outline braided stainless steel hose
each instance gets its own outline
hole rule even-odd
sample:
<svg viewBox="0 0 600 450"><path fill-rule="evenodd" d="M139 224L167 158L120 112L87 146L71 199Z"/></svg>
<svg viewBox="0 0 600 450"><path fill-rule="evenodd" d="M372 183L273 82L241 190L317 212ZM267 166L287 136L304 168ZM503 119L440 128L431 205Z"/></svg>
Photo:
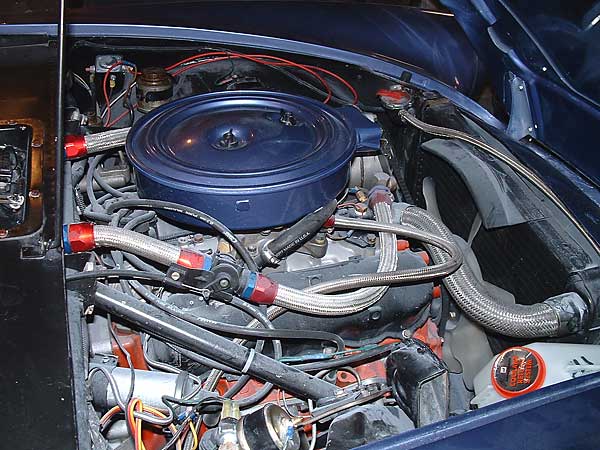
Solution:
<svg viewBox="0 0 600 450"><path fill-rule="evenodd" d="M75 253L89 251L97 247L106 247L116 249L142 257L166 266L177 264L187 267L209 269L211 264L211 258L206 255L186 250L151 237L131 230L109 226L96 225L83 222L65 226L64 235L64 245L66 253Z"/></svg>
<svg viewBox="0 0 600 450"><path fill-rule="evenodd" d="M523 338L530 338L556 336L575 332L586 321L587 306L582 298L576 294L571 293L549 299L545 302L531 305L509 304L502 303L485 293L468 265L464 264L454 273L442 281L459 307L472 319L486 328L502 335ZM402 213L400 222L437 235L449 241L453 241L453 234L441 221L424 210L417 207L408 207ZM427 245L435 263L442 263L449 258L448 254L433 246Z"/></svg>
<svg viewBox="0 0 600 450"><path fill-rule="evenodd" d="M380 300L389 287L389 283L375 287L367 287L353 292L331 295L318 294L319 290L307 289L302 291L285 286L279 285L278 290L273 303L284 308L310 314L332 316L352 314L363 310ZM397 266L396 236L392 233L381 231L379 235L380 239L380 261L377 272L392 272ZM375 216L378 221L384 223L392 223L392 215L390 205L384 202L379 202L374 205ZM340 287L334 290L345 290L345 284L340 279Z"/></svg>
<svg viewBox="0 0 600 450"><path fill-rule="evenodd" d="M65 144L64 142L65 153L68 159L74 159L124 146L130 129L129 127L90 134L77 136L73 135L65 136Z"/></svg>

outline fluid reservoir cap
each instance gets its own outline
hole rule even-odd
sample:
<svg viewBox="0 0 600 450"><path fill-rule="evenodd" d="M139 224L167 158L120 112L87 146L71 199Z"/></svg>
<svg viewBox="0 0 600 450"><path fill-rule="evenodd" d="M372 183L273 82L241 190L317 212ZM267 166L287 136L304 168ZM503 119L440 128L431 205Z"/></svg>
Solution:
<svg viewBox="0 0 600 450"><path fill-rule="evenodd" d="M518 396L530 392L539 388L544 382L546 371L545 363L541 356L535 351L529 348L523 347L514 347L506 350L497 356L492 366L491 376L492 384L496 391L504 397L508 398Z"/></svg>

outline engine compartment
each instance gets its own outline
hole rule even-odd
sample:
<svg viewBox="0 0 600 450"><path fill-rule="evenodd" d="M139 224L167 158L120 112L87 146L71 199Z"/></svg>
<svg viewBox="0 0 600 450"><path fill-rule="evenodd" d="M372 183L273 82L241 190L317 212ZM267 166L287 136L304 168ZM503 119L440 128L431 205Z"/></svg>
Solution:
<svg viewBox="0 0 600 450"><path fill-rule="evenodd" d="M335 61L239 49L89 40L71 43L67 101L64 240L68 299L80 306L90 436L94 448L199 449L349 449L429 424L573 377L591 373L600 362L594 329L598 296L598 256L579 230L511 158L508 144L436 93L417 89L406 75L394 81ZM506 157L508 163L485 151L487 145ZM584 369L570 367L582 354Z"/></svg>

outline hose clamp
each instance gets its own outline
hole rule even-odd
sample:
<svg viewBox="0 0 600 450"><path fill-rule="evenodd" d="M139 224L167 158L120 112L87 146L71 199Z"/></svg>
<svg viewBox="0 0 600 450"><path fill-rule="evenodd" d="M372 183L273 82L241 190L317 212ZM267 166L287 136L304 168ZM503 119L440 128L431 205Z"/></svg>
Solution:
<svg viewBox="0 0 600 450"><path fill-rule="evenodd" d="M254 349L250 349L250 351L247 359L244 366L241 370L241 373L246 374L250 368L254 360L256 353Z"/></svg>
<svg viewBox="0 0 600 450"><path fill-rule="evenodd" d="M558 324L557 336L563 336L575 333L584 329L585 325L588 321L589 309L588 305L584 299L578 294L573 292L568 292L545 300L544 304L548 305L557 314Z"/></svg>
<svg viewBox="0 0 600 450"><path fill-rule="evenodd" d="M269 249L269 245L272 241L271 239L261 246L260 253L262 259L272 265L277 265L279 264L281 260L275 256L275 254Z"/></svg>

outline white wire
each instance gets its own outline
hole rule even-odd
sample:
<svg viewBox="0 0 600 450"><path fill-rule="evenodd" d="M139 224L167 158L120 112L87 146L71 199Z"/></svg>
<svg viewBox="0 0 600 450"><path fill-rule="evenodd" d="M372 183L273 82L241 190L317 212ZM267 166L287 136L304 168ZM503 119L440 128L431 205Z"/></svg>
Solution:
<svg viewBox="0 0 600 450"><path fill-rule="evenodd" d="M93 98L93 94L89 85L81 76L75 73L72 73L73 78L75 78L80 84L80 85L84 87L91 98Z"/></svg>
<svg viewBox="0 0 600 450"><path fill-rule="evenodd" d="M119 95L112 100L109 104L111 108L121 99L124 97L128 90L128 89L124 89ZM100 117L101 119L105 119L104 118L107 113L108 108L105 107ZM137 82L133 82L129 90L133 89L136 85L137 87Z"/></svg>
<svg viewBox="0 0 600 450"><path fill-rule="evenodd" d="M315 450L317 441L317 424L316 422L312 425L311 430L312 432L311 437L311 441L310 445L309 450ZM311 416L312 416L314 408L313 400L309 399L308 400L308 409Z"/></svg>

